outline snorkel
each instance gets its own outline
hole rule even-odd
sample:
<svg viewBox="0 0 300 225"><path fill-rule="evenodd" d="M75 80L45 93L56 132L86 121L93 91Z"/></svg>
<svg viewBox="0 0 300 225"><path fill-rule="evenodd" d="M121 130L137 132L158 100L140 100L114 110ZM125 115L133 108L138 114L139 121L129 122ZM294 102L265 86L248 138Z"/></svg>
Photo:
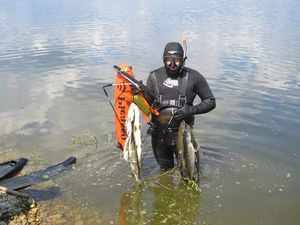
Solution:
<svg viewBox="0 0 300 225"><path fill-rule="evenodd" d="M179 72L180 72L180 75L185 65L185 62L187 58L187 36L183 35L182 38L183 44L183 48L184 52L182 65Z"/></svg>

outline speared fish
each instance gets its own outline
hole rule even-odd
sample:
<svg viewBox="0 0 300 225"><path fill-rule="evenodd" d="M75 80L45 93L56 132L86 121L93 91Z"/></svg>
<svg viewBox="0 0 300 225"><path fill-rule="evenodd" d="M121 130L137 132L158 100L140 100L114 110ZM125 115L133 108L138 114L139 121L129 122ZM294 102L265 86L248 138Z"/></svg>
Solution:
<svg viewBox="0 0 300 225"><path fill-rule="evenodd" d="M176 145L179 168L181 173L182 177L191 179L192 180L197 181L199 178L199 171L200 153L199 146L192 132L192 127L184 122L186 121L182 121L179 127L178 133L177 136L177 147Z"/></svg>
<svg viewBox="0 0 300 225"><path fill-rule="evenodd" d="M195 153L195 164L197 175L197 180L199 180L200 176L200 161L202 153L200 149L200 146L196 138L195 137L195 136L192 129L190 129L191 135L191 139L194 147Z"/></svg>
<svg viewBox="0 0 300 225"><path fill-rule="evenodd" d="M126 161L130 164L131 170L137 182L141 181L141 163L142 159L141 155L142 149L141 128L141 126L139 118L139 110L136 104L132 103L131 104L129 108L126 123L126 131L127 137L124 146L123 154L125 161Z"/></svg>
<svg viewBox="0 0 300 225"><path fill-rule="evenodd" d="M186 171L185 161L184 156L185 152L184 143L183 136L184 138L184 133L186 125L184 119L180 124L177 135L177 141L176 146L177 154L177 158L179 166L179 169L182 177L186 177L187 176Z"/></svg>
<svg viewBox="0 0 300 225"><path fill-rule="evenodd" d="M186 127L184 133L184 140L185 156L186 170L188 178L192 180L196 180L197 178L197 172L195 167L196 163L196 157L195 153L196 153L192 140L191 129L189 125L186 125Z"/></svg>

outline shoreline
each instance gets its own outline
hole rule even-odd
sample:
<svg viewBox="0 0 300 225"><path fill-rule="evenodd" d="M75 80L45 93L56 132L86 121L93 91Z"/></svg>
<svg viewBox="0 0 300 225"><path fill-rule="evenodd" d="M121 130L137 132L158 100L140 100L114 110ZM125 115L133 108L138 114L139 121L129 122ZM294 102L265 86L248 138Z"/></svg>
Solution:
<svg viewBox="0 0 300 225"><path fill-rule="evenodd" d="M61 197L60 189L55 182L49 180L42 183L33 185L31 188L27 188L17 192L19 194L7 193L0 189L0 225L52 225L54 220L56 225L70 225L97 224L106 224L110 221L117 221L117 215L105 212L100 212L96 209L91 207L86 208L77 206L67 202ZM26 155L26 153L13 149L0 149L0 153L1 161L5 161L17 158L21 156L29 159L29 163L23 169L18 176L22 176L43 168L49 163L38 155L34 156L30 155ZM1 215L1 209L6 209L11 209L11 215L9 216Z"/></svg>

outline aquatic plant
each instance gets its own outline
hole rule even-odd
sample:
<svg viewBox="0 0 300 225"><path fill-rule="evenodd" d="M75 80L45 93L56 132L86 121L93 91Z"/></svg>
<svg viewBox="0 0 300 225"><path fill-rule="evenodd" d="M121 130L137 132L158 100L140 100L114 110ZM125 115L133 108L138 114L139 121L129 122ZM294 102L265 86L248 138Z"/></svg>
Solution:
<svg viewBox="0 0 300 225"><path fill-rule="evenodd" d="M83 131L81 135L76 136L74 135L71 140L72 142L72 144L79 144L87 146L95 146L96 150L98 147L99 141L94 132L93 134L92 131L87 129Z"/></svg>

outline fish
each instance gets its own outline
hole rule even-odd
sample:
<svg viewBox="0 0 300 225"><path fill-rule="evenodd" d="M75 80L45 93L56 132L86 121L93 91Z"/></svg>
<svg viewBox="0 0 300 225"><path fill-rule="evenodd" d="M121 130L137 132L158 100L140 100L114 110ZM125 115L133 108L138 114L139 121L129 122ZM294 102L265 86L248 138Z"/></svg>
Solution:
<svg viewBox="0 0 300 225"><path fill-rule="evenodd" d="M184 155L185 154L184 141L184 133L186 125L185 121L183 120L180 124L177 135L176 142L177 159L179 167L180 172L182 177L186 177L186 171Z"/></svg>
<svg viewBox="0 0 300 225"><path fill-rule="evenodd" d="M184 147L185 151L184 149L185 154L184 154L186 169L187 178L188 178L195 181L198 180L198 170L196 167L198 156L197 157L198 151L198 150L194 148L198 146L196 145L195 147L195 140L193 137L191 127L190 125L186 124L183 136Z"/></svg>
<svg viewBox="0 0 300 225"><path fill-rule="evenodd" d="M192 129L190 130L191 132L191 138L195 151L195 165L197 173L197 180L201 179L200 178L200 161L202 154L201 149L199 143L195 137L195 136Z"/></svg>
<svg viewBox="0 0 300 225"><path fill-rule="evenodd" d="M136 104L132 102L129 108L127 117L126 122L126 138L124 146L123 153L124 160L128 162L130 166L132 172L136 180L136 181L140 182L141 180L141 175L142 159L141 154L142 156L142 145L141 130L141 126L139 118L139 110Z"/></svg>

